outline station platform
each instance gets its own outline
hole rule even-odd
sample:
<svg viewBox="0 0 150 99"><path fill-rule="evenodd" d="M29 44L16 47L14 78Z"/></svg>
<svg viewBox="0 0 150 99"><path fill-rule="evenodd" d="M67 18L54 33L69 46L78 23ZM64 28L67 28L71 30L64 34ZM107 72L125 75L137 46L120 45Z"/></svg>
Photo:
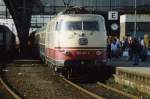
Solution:
<svg viewBox="0 0 150 99"><path fill-rule="evenodd" d="M133 61L129 61L125 58L120 58L116 59L112 59L112 60L107 62L107 66L112 66L116 69L115 70L114 78L116 82L121 84L126 85L133 87L135 87L140 90L140 91L145 92L150 94L150 62L149 60L142 62L144 61L140 61L138 65L133 65Z"/></svg>
<svg viewBox="0 0 150 99"><path fill-rule="evenodd" d="M140 61L138 65L133 65L133 61L129 61L125 59L117 58L119 59L112 59L112 60L107 62L108 67L109 66L113 66L116 67L117 70L117 68L120 69L126 70L132 72L136 72L142 74L150 75L150 60L146 61Z"/></svg>

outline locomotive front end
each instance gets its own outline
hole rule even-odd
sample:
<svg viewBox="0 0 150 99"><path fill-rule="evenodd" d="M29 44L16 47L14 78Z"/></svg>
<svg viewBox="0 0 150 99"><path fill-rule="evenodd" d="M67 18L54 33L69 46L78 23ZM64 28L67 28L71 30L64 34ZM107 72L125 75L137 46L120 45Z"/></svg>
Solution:
<svg viewBox="0 0 150 99"><path fill-rule="evenodd" d="M106 33L104 19L102 16L98 15L94 15L86 14L88 15L83 14L85 15L75 15L63 16L63 20L59 23L57 23L61 26L59 31L57 31L57 37L58 37L56 41L57 45L55 48L57 51L55 54L55 58L60 61L61 65L82 65L91 64L95 65L102 64L106 62Z"/></svg>

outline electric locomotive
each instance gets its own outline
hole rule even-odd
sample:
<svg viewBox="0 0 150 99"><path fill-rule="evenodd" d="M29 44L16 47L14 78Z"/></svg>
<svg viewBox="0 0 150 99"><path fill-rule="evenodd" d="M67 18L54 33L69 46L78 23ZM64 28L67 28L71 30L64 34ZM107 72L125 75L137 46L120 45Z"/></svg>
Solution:
<svg viewBox="0 0 150 99"><path fill-rule="evenodd" d="M93 66L105 63L106 61L106 34L105 21L103 16L102 15L90 14L84 14L78 13L80 14L73 13L73 14L69 12L70 13L63 13L59 14L53 19L48 22L45 26L38 30L35 37L39 47L40 55L41 59L47 63L52 63L55 67L56 72L59 68L70 71L74 66L77 67L81 67L86 65Z"/></svg>

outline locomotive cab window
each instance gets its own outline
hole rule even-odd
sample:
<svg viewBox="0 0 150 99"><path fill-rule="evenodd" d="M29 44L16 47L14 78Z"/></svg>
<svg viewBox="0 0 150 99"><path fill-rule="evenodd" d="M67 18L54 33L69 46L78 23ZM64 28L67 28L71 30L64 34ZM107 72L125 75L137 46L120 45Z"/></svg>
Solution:
<svg viewBox="0 0 150 99"><path fill-rule="evenodd" d="M80 21L74 21L76 22L71 21L69 22L65 22L64 24L64 28L63 26L64 30L82 30L82 22Z"/></svg>
<svg viewBox="0 0 150 99"><path fill-rule="evenodd" d="M99 25L98 21L66 21L68 22L64 22L63 27L64 30L72 31L75 30L81 30L94 31L99 31Z"/></svg>
<svg viewBox="0 0 150 99"><path fill-rule="evenodd" d="M99 31L99 26L98 21L83 21L83 30L95 31Z"/></svg>

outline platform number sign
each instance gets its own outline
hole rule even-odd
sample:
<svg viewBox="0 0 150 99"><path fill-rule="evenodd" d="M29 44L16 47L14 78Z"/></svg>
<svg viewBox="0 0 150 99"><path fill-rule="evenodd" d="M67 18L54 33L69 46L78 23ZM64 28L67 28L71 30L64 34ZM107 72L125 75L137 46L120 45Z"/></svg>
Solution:
<svg viewBox="0 0 150 99"><path fill-rule="evenodd" d="M109 31L109 34L107 35L114 35L118 36L120 33L120 23L119 12L117 11L108 11L107 18L107 31Z"/></svg>
<svg viewBox="0 0 150 99"><path fill-rule="evenodd" d="M118 12L116 11L109 11L108 14L108 20L118 20Z"/></svg>

